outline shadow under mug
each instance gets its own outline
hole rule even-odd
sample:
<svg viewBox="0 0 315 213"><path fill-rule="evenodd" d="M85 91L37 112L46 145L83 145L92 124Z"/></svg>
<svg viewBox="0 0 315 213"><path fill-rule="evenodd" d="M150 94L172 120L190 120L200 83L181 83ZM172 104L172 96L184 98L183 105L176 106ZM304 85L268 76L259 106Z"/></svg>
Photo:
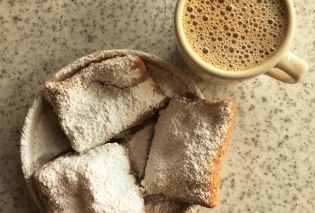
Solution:
<svg viewBox="0 0 315 213"><path fill-rule="evenodd" d="M293 37L295 26L295 14L292 0L283 0L285 4L288 14L288 26L285 39L272 57L268 61L253 68L236 72L223 70L205 62L194 52L187 40L185 34L183 27L183 14L186 0L178 0L175 11L175 29L178 48L183 58L192 71L196 73L200 77L205 80L210 82L221 83L236 82L256 77L262 74L265 74L280 81L293 84L301 81L308 71L308 66L306 62L296 56L288 49Z"/></svg>

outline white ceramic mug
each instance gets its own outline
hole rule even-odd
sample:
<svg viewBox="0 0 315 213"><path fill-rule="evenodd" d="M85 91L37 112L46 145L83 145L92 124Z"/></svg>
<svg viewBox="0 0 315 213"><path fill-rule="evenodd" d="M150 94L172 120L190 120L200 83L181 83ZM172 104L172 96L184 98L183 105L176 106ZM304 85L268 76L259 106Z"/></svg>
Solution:
<svg viewBox="0 0 315 213"><path fill-rule="evenodd" d="M273 56L268 61L253 68L239 72L234 72L223 70L203 61L193 50L190 46L186 38L183 27L183 15L185 3L188 0L178 0L177 3L175 13L175 28L179 51L187 64L195 73L203 79L212 82L231 82L240 81L256 77L262 74L265 74L280 81L287 83L297 83L305 76L308 70L308 66L306 62L294 55L289 49L289 45L291 42L294 34L295 22L295 14L292 0L284 0L288 13L288 26L286 36L284 40Z"/></svg>

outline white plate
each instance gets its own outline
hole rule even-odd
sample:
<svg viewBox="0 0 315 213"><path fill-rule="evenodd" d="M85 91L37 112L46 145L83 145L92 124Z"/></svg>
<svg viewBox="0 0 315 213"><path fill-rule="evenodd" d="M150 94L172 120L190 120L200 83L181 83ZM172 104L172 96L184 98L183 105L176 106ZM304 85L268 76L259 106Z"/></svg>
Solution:
<svg viewBox="0 0 315 213"><path fill-rule="evenodd" d="M34 188L30 179L31 174L38 168L57 156L70 150L71 150L66 137L63 133L60 127L52 108L40 94L34 101L28 112L24 125L22 133L20 150L23 174L27 184L27 187L34 201L40 210L43 212L43 207L38 198ZM200 91L194 84L192 80L176 67L168 62L148 53L130 50L106 50L82 57L65 67L55 74L52 78L60 80L64 79L74 74L83 68L94 62L98 62L106 59L129 54L135 54L140 56L146 64L148 66L153 66L159 68L162 73L151 73L155 81L162 86L162 90L170 96L175 95L183 96L183 94L203 97L202 93Z"/></svg>

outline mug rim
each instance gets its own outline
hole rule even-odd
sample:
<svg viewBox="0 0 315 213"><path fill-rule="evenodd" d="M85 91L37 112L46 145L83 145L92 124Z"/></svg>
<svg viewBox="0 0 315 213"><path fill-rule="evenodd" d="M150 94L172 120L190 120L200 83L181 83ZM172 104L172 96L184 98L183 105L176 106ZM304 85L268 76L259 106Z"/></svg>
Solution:
<svg viewBox="0 0 315 213"><path fill-rule="evenodd" d="M233 79L238 80L252 78L269 71L273 67L279 62L284 54L286 54L289 49L289 45L293 39L295 22L295 15L293 3L291 0L282 0L285 4L288 14L287 21L288 19L288 28L284 39L274 55L269 59L265 62L253 68L248 69L240 71L230 71L218 68L213 65L206 62L196 55L198 54L193 50L189 44L188 40L186 38L183 26L183 19L181 18L183 15L184 7L186 0L178 0L176 4L175 13L175 29L176 37L180 46L181 51L184 51L184 54L188 56L200 69L204 74L213 75L216 77L227 79Z"/></svg>

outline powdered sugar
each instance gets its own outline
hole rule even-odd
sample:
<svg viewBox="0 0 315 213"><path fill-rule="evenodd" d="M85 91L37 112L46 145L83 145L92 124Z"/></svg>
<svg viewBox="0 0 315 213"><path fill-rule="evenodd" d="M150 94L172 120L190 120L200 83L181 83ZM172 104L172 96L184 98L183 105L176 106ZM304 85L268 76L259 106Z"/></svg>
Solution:
<svg viewBox="0 0 315 213"><path fill-rule="evenodd" d="M145 178L142 183L148 194L163 194L168 197L190 203L202 205L210 207L215 204L210 201L216 198L216 192L218 185L218 173L220 158L223 155L228 129L234 116L235 107L233 103L226 101L214 104L211 104L203 100L195 101L189 101L186 99L173 99L165 110L160 113L160 117L156 125L155 132L150 151L145 174Z"/></svg>
<svg viewBox="0 0 315 213"><path fill-rule="evenodd" d="M196 207L188 204L174 201L159 195L150 195L152 196L147 196L144 198L145 202L145 211L148 213L192 213L196 212Z"/></svg>
<svg viewBox="0 0 315 213"><path fill-rule="evenodd" d="M83 155L79 155L75 153L68 154L58 158L51 162L45 165L33 175L33 180L38 191L42 195L41 198L46 207L47 212L65 212L69 213L74 212L123 212L127 213L132 212L144 212L144 203L138 187L135 183L135 179L130 173L129 161L123 147L115 143L113 144L106 144L90 151Z"/></svg>
<svg viewBox="0 0 315 213"><path fill-rule="evenodd" d="M136 176L140 179L142 179L144 175L144 171L148 154L149 152L150 143L153 135L154 127L154 123L150 123L144 127L131 136L132 137L128 140L129 152L130 150L131 166L132 170L135 172Z"/></svg>
<svg viewBox="0 0 315 213"><path fill-rule="evenodd" d="M32 166L37 169L42 164L46 163L57 156L67 151L71 150L70 145L66 137L63 133L59 125L56 117L52 110L49 110L42 114L38 121L33 139L34 146L33 147L33 155L36 156L36 161ZM39 153L38 150L43 150Z"/></svg>
<svg viewBox="0 0 315 213"><path fill-rule="evenodd" d="M54 107L65 133L69 138L72 148L78 152L83 153L92 148L104 143L122 131L136 124L147 117L151 113L162 106L167 98L159 92L154 82L149 76L143 63L139 57L133 56L127 56L119 58L109 59L97 65L93 64L72 77L61 82L46 82L46 97ZM116 74L108 74L114 72L117 70Z"/></svg>
<svg viewBox="0 0 315 213"><path fill-rule="evenodd" d="M85 82L85 84L96 81L107 85L111 85L120 88L125 88L134 86L138 84L146 79L148 74L145 66L139 57L131 55L128 55L124 57L118 57L111 59L105 60L101 62L97 63L93 63L88 66L81 71L79 73L72 77L71 81Z"/></svg>
<svg viewBox="0 0 315 213"><path fill-rule="evenodd" d="M152 77L155 82L164 93L166 95L170 97L195 97L193 98L199 97L203 98L203 95L196 92L194 87L190 84L186 83L185 76L181 73L173 72L169 72L165 71L160 68L151 65L147 65L148 70L152 76Z"/></svg>

